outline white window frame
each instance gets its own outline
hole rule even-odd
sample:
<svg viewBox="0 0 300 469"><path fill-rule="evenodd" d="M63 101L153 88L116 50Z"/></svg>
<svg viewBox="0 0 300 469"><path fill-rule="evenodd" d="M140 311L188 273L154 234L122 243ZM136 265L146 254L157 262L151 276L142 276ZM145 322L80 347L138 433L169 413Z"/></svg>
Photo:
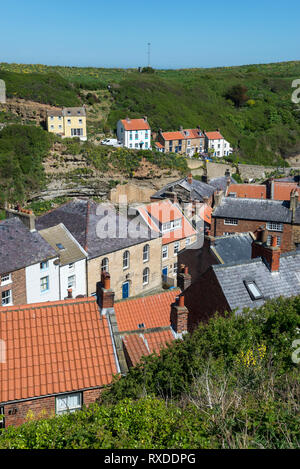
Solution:
<svg viewBox="0 0 300 469"><path fill-rule="evenodd" d="M179 252L180 248L180 242L178 241L174 243L174 254L177 254Z"/></svg>
<svg viewBox="0 0 300 469"><path fill-rule="evenodd" d="M148 244L143 247L143 263L145 263L149 261L150 255L150 248L149 244Z"/></svg>
<svg viewBox="0 0 300 469"><path fill-rule="evenodd" d="M191 238L186 238L185 245L188 246L191 244Z"/></svg>
<svg viewBox="0 0 300 469"><path fill-rule="evenodd" d="M68 289L70 288L75 289L76 287L76 275L72 275L68 277L68 283L67 281Z"/></svg>
<svg viewBox="0 0 300 469"><path fill-rule="evenodd" d="M162 249L162 259L168 259L168 246L163 246Z"/></svg>
<svg viewBox="0 0 300 469"><path fill-rule="evenodd" d="M252 300L255 301L259 300L263 298L263 294L262 293L256 284L256 282L251 280L247 281L244 281L245 286Z"/></svg>
<svg viewBox="0 0 300 469"><path fill-rule="evenodd" d="M232 218L225 218L224 221L224 225L237 226L238 224L238 219Z"/></svg>
<svg viewBox="0 0 300 469"><path fill-rule="evenodd" d="M123 253L123 270L125 270L129 269L130 265L130 253L128 250Z"/></svg>
<svg viewBox="0 0 300 469"><path fill-rule="evenodd" d="M270 231L283 232L283 225L282 223L272 222L267 222L267 230Z"/></svg>
<svg viewBox="0 0 300 469"><path fill-rule="evenodd" d="M150 284L149 283L150 275L150 270L147 266L143 271L143 286Z"/></svg>
<svg viewBox="0 0 300 469"><path fill-rule="evenodd" d="M45 293L49 291L50 289L50 283L49 276L45 276L45 277L40 278L40 291L41 293ZM44 280L47 279L47 289L42 289L42 281Z"/></svg>
<svg viewBox="0 0 300 469"><path fill-rule="evenodd" d="M40 270L44 271L49 269L49 261L47 260L48 261L44 261L40 263Z"/></svg>
<svg viewBox="0 0 300 469"><path fill-rule="evenodd" d="M4 307L8 306L13 305L12 292L12 290L10 289L8 290L6 290L2 291L1 299L1 303L2 307ZM4 299L9 299L9 301L4 303L3 301L4 301L3 295L4 295L7 294L9 295Z"/></svg>
<svg viewBox="0 0 300 469"><path fill-rule="evenodd" d="M79 392L77 393L73 393L57 396L55 402L55 409L56 415L60 415L68 413L72 413L82 409L82 394L83 393ZM79 404L75 406L70 407L67 402L73 398L75 397L79 398ZM62 402L63 400L67 401L64 404L66 405L62 405L63 404ZM61 404L60 403L61 400Z"/></svg>
<svg viewBox="0 0 300 469"><path fill-rule="evenodd" d="M5 286L12 283L12 280L11 273L4 275L1 276L1 286Z"/></svg>
<svg viewBox="0 0 300 469"><path fill-rule="evenodd" d="M106 256L106 258L102 259L101 264L101 273L104 272L110 273L109 272L109 260Z"/></svg>

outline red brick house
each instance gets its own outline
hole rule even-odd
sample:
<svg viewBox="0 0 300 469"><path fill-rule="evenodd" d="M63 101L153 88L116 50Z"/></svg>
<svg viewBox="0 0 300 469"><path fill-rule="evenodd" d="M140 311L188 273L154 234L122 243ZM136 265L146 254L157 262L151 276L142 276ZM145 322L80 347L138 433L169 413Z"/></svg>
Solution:
<svg viewBox="0 0 300 469"><path fill-rule="evenodd" d="M3 416L2 426L19 425L25 422L28 414L49 416L79 409L96 401L105 385L110 383L114 375L120 371L119 363L110 329L109 318L101 316L98 305L93 297L70 300L0 308L0 337L1 341L0 370L0 409Z"/></svg>
<svg viewBox="0 0 300 469"><path fill-rule="evenodd" d="M299 196L297 192L293 192L289 202L283 201L260 199L255 199L228 197L223 197L223 193L218 193L215 198L216 202L212 215L211 235L216 236L232 235L236 233L251 232L257 235L264 230L265 240L270 246L272 236L277 236L277 241L283 252L291 251L295 249L294 233L294 225L299 224L300 214L300 207L298 203Z"/></svg>

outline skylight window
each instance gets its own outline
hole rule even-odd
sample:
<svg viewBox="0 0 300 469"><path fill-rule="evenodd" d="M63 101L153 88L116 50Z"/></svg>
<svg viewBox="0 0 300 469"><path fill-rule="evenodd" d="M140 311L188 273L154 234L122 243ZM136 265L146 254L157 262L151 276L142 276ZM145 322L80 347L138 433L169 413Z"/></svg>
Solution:
<svg viewBox="0 0 300 469"><path fill-rule="evenodd" d="M258 300L263 298L262 292L260 290L257 286L255 282L256 281L245 281L244 283L250 296L253 301Z"/></svg>
<svg viewBox="0 0 300 469"><path fill-rule="evenodd" d="M60 243L57 243L56 245L58 249L63 250L66 248Z"/></svg>

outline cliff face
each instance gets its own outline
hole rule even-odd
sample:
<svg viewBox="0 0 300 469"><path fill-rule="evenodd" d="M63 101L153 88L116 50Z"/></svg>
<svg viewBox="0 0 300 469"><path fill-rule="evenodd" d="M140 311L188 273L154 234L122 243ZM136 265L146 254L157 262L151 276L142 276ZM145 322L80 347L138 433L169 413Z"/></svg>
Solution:
<svg viewBox="0 0 300 469"><path fill-rule="evenodd" d="M8 99L5 104L0 104L0 112L7 112L17 117L21 120L21 124L30 121L38 125L44 126L46 121L46 114L48 110L58 110L59 108L52 106L31 101L27 101L23 99L18 98Z"/></svg>

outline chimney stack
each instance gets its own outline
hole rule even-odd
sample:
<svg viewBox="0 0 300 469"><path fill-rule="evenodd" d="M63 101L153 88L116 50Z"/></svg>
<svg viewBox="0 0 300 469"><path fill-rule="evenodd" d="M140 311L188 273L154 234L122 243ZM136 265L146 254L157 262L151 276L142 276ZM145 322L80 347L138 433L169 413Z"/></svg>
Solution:
<svg viewBox="0 0 300 469"><path fill-rule="evenodd" d="M22 209L20 205L18 204L15 210L7 208L5 210L7 220L14 217L18 217L28 229L32 232L36 231L35 226L35 216L31 210Z"/></svg>
<svg viewBox="0 0 300 469"><path fill-rule="evenodd" d="M292 212L292 220L293 224L295 222L296 212L297 209L299 204L299 192L296 188L292 190L290 196L290 209Z"/></svg>
<svg viewBox="0 0 300 469"><path fill-rule="evenodd" d="M192 280L192 278L188 271L188 267L182 264L177 275L177 285L181 290L182 291L186 290L191 284Z"/></svg>
<svg viewBox="0 0 300 469"><path fill-rule="evenodd" d="M252 245L252 258L262 257L267 264L271 272L279 272L281 250L277 244L277 236L272 236L271 246L269 246L264 242L258 241L254 241Z"/></svg>
<svg viewBox="0 0 300 469"><path fill-rule="evenodd" d="M144 121L147 122L147 116L143 116Z"/></svg>
<svg viewBox="0 0 300 469"><path fill-rule="evenodd" d="M224 195L224 192L221 190L217 190L214 194L214 204L216 207L221 205L222 200Z"/></svg>
<svg viewBox="0 0 300 469"><path fill-rule="evenodd" d="M73 295L72 288L68 288L70 289L67 289L67 297L65 297L65 300L70 299L74 298L73 297Z"/></svg>
<svg viewBox="0 0 300 469"><path fill-rule="evenodd" d="M101 276L101 280L102 281L97 284L97 299L101 310L109 308L113 308L114 304L114 298L115 294L111 288L111 278L109 273L107 272L102 272Z"/></svg>
<svg viewBox="0 0 300 469"><path fill-rule="evenodd" d="M188 318L189 312L185 305L185 300L183 295L181 295L174 304L171 305L171 311L170 320L172 329L178 334L186 333L188 330Z"/></svg>

